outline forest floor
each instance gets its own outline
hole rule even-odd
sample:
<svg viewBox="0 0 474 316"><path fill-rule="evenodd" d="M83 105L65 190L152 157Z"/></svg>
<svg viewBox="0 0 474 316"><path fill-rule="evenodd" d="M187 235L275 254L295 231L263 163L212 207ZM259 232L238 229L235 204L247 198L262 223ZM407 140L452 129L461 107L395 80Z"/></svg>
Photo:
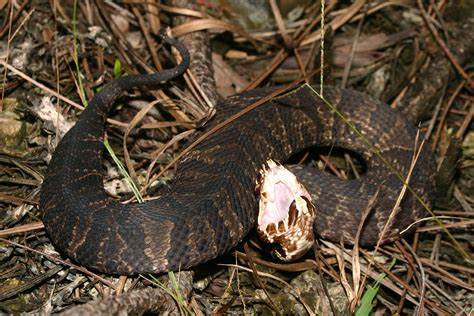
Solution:
<svg viewBox="0 0 474 316"><path fill-rule="evenodd" d="M166 311L177 314L353 314L472 314L474 306L473 226L474 222L474 133L472 128L474 78L474 1L363 1L325 1L323 46L321 50L321 4L316 1L257 1L251 2L202 0L194 10L142 1L92 1L0 0L0 311L7 313L33 312L46 314L68 310L74 313L111 314L123 309ZM56 251L44 229L39 202L42 181L54 150L61 138L78 119L86 103L106 83L121 75L150 72L173 65L173 54L159 45L159 29L172 25L172 34L178 38L190 32L206 30L211 36L212 56L218 93L222 98L257 87L286 84L302 78L317 85L321 82L364 92L400 111L424 132L437 162L436 191L431 212L419 225L414 234L376 249L354 248L319 240L317 250L294 263L276 262L260 251L252 236L229 254L188 272L131 277L102 275L81 267ZM153 191L173 177L173 168L158 180L153 178L183 150L189 135L212 115L213 107L202 98L190 81L176 80L176 85L167 85L156 91L132 91L118 103L110 114L107 135L113 151L126 167L121 170L108 153L104 162L106 190L113 196L128 200L134 196L126 174L133 174L139 187L150 186L144 197L153 197ZM347 155L333 156L324 152L313 158L316 165L336 175L350 177L352 165ZM194 17L195 21L173 26L173 17L182 14ZM164 100L161 105L149 106L156 99Z"/></svg>

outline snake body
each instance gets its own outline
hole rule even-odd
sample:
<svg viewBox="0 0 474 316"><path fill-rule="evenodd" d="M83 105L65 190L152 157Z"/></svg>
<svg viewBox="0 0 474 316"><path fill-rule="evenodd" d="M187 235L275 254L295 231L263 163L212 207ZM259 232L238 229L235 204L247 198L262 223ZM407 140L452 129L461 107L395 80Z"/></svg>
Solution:
<svg viewBox="0 0 474 316"><path fill-rule="evenodd" d="M416 129L394 110L358 92L330 87L325 87L325 97L364 135L363 139L345 122L306 87L298 89L284 96L274 98L217 130L180 159L175 177L170 186L158 192L159 198L139 204L121 204L107 195L104 189L101 162L105 121L108 111L122 91L133 87L154 85L179 75L186 69L189 56L179 44L167 39L177 46L183 56L183 63L164 73L121 78L111 83L95 96L76 124L64 137L55 151L42 188L40 206L44 212L43 221L54 246L81 264L102 272L125 275L149 272L155 273L189 268L222 255L238 244L256 224L258 202L254 191L259 169L268 158L283 162L292 155L314 145L343 147L360 154L367 165L367 172L358 180L343 181L324 173L315 173L303 167L293 168L311 193L318 213L314 228L316 234L334 241L353 242L370 199L378 192L377 198L365 221L359 240L364 246L376 243L403 187L402 181L386 164L392 165L403 178L410 174L409 185L422 200L427 201L432 189L433 161L432 154L427 147L422 150L414 169L410 172L415 148ZM400 231L424 214L424 209L411 192L407 191L382 241L388 241L397 237ZM206 131L270 93L274 89L259 89L231 97L216 106L217 114L205 127ZM367 146L367 140L386 161L382 161Z"/></svg>

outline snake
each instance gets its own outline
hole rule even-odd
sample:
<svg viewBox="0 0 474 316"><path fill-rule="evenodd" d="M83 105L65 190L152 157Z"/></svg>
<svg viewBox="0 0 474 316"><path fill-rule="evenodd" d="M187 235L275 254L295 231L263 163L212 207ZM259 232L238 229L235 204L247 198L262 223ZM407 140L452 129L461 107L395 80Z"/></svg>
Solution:
<svg viewBox="0 0 474 316"><path fill-rule="evenodd" d="M182 57L181 64L154 74L124 76L113 80L94 96L76 123L60 141L49 164L40 194L40 207L46 231L55 248L78 263L96 271L117 275L135 275L141 273L158 273L188 269L207 262L227 253L245 239L256 225L259 202L254 190L262 166L270 159L284 163L293 156L315 146L344 148L358 155L366 170L359 179L343 180L309 166L299 165L292 169L311 195L317 212L313 226L314 236L340 243L355 243L369 247L379 242L392 242L426 214L433 188L434 158L429 146L419 146L422 138L415 127L394 109L360 92L328 86L324 86L324 99L318 97L310 86L304 85L281 95L275 87L261 88L238 94L217 102L215 116L202 127L196 136L208 135L178 159L176 174L170 184L159 189L156 198L145 202L124 204L109 196L104 189L102 161L107 114L117 99L127 90L137 87L153 87L180 76L188 67L190 56L183 43L163 35L163 41L177 48ZM365 210L375 195L370 212Z"/></svg>

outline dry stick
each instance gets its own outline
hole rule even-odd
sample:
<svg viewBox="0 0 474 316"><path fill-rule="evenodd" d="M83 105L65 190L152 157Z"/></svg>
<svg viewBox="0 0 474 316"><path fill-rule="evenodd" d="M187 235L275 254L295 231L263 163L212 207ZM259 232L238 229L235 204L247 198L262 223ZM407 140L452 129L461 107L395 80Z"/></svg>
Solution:
<svg viewBox="0 0 474 316"><path fill-rule="evenodd" d="M433 114L428 126L427 130L424 136L424 139L428 140L429 139L437 121L438 116L441 109L441 107L444 102L446 94L448 83L444 83L441 94L433 112ZM438 131L440 131L442 127L444 122L442 121L441 121L438 127ZM432 150L435 151L436 147L436 142L433 142L432 146ZM448 101L448 105L444 108L449 110L450 105Z"/></svg>
<svg viewBox="0 0 474 316"><path fill-rule="evenodd" d="M253 257L254 262L260 265L268 267L276 270L290 272L302 272L313 269L317 268L318 264L320 266L322 265L318 263L314 260L307 259L301 262L287 263L277 263L270 261L265 260L257 257ZM248 260L246 254L238 251L235 251L236 256L246 261ZM334 274L329 271L325 271L329 275L336 280L340 279ZM328 262L328 264L333 264L336 262Z"/></svg>
<svg viewBox="0 0 474 316"><path fill-rule="evenodd" d="M150 35L149 29L145 24L144 18L143 17L140 12L137 8L136 6L132 6L132 11L133 13L136 17L138 21L141 30L144 36L144 38L156 69L160 72L162 70L162 66L158 56L157 50L155 46L156 43L154 41Z"/></svg>
<svg viewBox="0 0 474 316"><path fill-rule="evenodd" d="M319 50L318 46L316 42L315 42L311 44L308 50L308 56L309 56L306 60L303 68L305 71L305 76L306 74L306 70L310 71L314 70L316 58L317 56L317 50ZM299 52L299 48L297 48L294 50ZM308 78L308 82L309 80L311 78Z"/></svg>
<svg viewBox="0 0 474 316"><path fill-rule="evenodd" d="M235 270L236 274L236 278L237 292L238 290L239 297L242 303L244 312L246 311L246 307L245 300L244 300L240 286L240 282L238 266L237 256L235 256L235 263L236 267L233 269L233 273Z"/></svg>
<svg viewBox="0 0 474 316"><path fill-rule="evenodd" d="M71 64L67 62L65 57L62 59L65 61L73 81L74 87L78 96L82 103L86 106L88 105L88 99L90 96L91 91L90 90L87 85L82 82L82 73L80 73L78 68L74 69L73 69ZM69 54L73 60L77 59L78 58L73 55L76 54L78 53L74 53L74 49L69 49ZM77 61L77 66L79 63L79 61ZM56 90L57 88L58 82L56 85ZM57 136L56 134L56 138L58 138ZM76 64L76 62L73 63Z"/></svg>
<svg viewBox="0 0 474 316"><path fill-rule="evenodd" d="M420 262L428 267L432 270L427 270L429 274L431 274L445 282L465 288L473 292L474 288L471 284L466 283L460 279L454 276L450 273L437 265L433 264L431 260L427 258L419 258ZM411 255L408 254L402 244L396 241L397 248L389 247L386 251L382 251L383 253L392 257L396 260L404 264L414 265L414 263L411 259ZM456 267L464 269L464 271L457 269L468 274L473 273L472 269L467 268L456 265ZM445 266L447 265L444 262L439 264ZM408 284L409 280L406 280L405 283ZM431 271L435 270L439 272Z"/></svg>
<svg viewBox="0 0 474 316"><path fill-rule="evenodd" d="M387 274L387 276L395 282L398 283L412 295L415 297L419 296L419 292L411 287L411 286L398 276L388 269L382 264L378 263L377 261L373 259L372 255L365 251L366 250L361 249L361 251L371 264L379 269L383 272ZM425 303L431 307L432 309L437 311L443 314L447 314L447 312L437 305L432 300L426 299ZM414 303L417 302L411 297L409 297L409 300ZM400 295L403 293L399 293Z"/></svg>
<svg viewBox="0 0 474 316"><path fill-rule="evenodd" d="M330 158L332 151L334 147L334 144L332 144L331 150L328 155L329 156L319 155L320 160L324 162L324 164L323 171L326 167L335 174L338 178L346 180L348 179L347 176L336 168L329 158Z"/></svg>
<svg viewBox="0 0 474 316"><path fill-rule="evenodd" d="M406 279L406 283L409 283L414 276L415 276L415 272L416 272L412 265L408 265L408 275ZM416 253L419 243L419 239L420 235L419 233L415 233L414 235L413 242L413 249ZM401 304L398 306L402 306L400 308L400 313L401 311L403 306L403 302L405 299L406 293L407 293L405 289L404 291L404 295L403 295L401 300L400 301Z"/></svg>
<svg viewBox="0 0 474 316"><path fill-rule="evenodd" d="M61 107L61 103L58 98L54 103L57 114L56 117L56 121L54 124L55 128L54 132L55 134L53 142L53 148L57 147L61 137L60 130L60 114L62 111ZM60 94L60 59L59 47L55 44L54 51L54 60L55 70L56 92ZM57 1L53 1L53 6L54 26L55 32L53 36L54 41L57 41L57 37L59 33L58 31L58 8ZM69 69L69 63L65 63L68 65Z"/></svg>
<svg viewBox="0 0 474 316"><path fill-rule="evenodd" d="M347 163L348 163L350 168L354 175L356 179L360 179L360 175L354 163L352 158L351 158L349 154L345 153L344 154L344 158L346 162Z"/></svg>
<svg viewBox="0 0 474 316"><path fill-rule="evenodd" d="M13 7L12 2L9 2L9 5L11 5L10 9L11 7L10 17L8 21L8 25L5 23L2 30L0 30L0 38L1 38L5 35L6 31L10 31L8 32L10 33L12 25L18 18L23 12L23 10L26 6L28 4L29 0L25 0L19 7L15 14L13 16Z"/></svg>
<svg viewBox="0 0 474 316"><path fill-rule="evenodd" d="M397 252L397 249L388 247L391 252L386 251L385 253L393 256L397 260L403 263L413 265L413 262L409 259L412 255L406 254L402 257L398 255L392 255ZM428 270L426 271L436 277L442 279L446 282L461 286L466 285L466 289L472 291L473 289L471 285L467 284L458 284L450 278L446 281L446 278L442 276L444 274L448 275L449 273L447 271L441 272L441 274ZM436 287L435 290L439 292L444 296L448 298L452 303L462 311L463 311L461 307L450 297L440 289ZM427 265L434 265L426 258L420 258L421 262ZM404 247L399 242L397 246L398 247L398 251L402 251L404 254ZM430 280L426 280L427 285L432 288L434 284ZM408 284L409 280L402 284L403 285ZM404 294L409 290L405 288ZM400 304L398 311L402 311L401 310Z"/></svg>
<svg viewBox="0 0 474 316"><path fill-rule="evenodd" d="M285 24L278 6L276 2L276 0L269 0L270 5L273 13L276 24L285 44L286 48L291 48L293 45L291 37L288 34Z"/></svg>
<svg viewBox="0 0 474 316"><path fill-rule="evenodd" d="M296 61L298 65L299 71L300 69L301 74L305 81L305 83L309 83L309 77L307 77L306 68L307 65L305 66L302 59L300 54L297 48L296 47L293 51ZM310 59L309 57L308 60Z"/></svg>
<svg viewBox="0 0 474 316"><path fill-rule="evenodd" d="M10 51L10 47L11 43L24 24L29 19L31 15L34 11L34 9L30 10L26 16L21 22L20 24L14 32L15 33L11 34L12 24L14 19L12 15L13 13L13 4L10 8L10 15L8 25L8 37L6 51L7 55L6 57L6 61L7 63ZM0 100L3 101L5 96L7 73L8 73L7 69L5 69L3 76L3 81ZM0 102L0 110L2 110L3 106L3 102ZM17 13L21 12L22 8ZM26 0L25 3L27 2Z"/></svg>
<svg viewBox="0 0 474 316"><path fill-rule="evenodd" d="M452 315L453 314L460 315L461 313L467 316L471 315L469 314L468 314L463 306L459 305L459 303L455 301L452 297L439 287L431 281L427 279L427 283L428 287L432 289L431 293L438 297L437 292L449 300L453 305L459 309L459 313L455 313L454 311L450 311Z"/></svg>
<svg viewBox="0 0 474 316"><path fill-rule="evenodd" d="M71 23L71 18L69 15L69 11L66 15L65 9L61 5L60 1L54 1L54 4L57 10L61 16L61 17L65 22L65 24L70 25Z"/></svg>
<svg viewBox="0 0 474 316"><path fill-rule="evenodd" d="M472 225L474 225L474 220L465 220L455 223L444 224L441 228L438 224L430 226L426 226L418 228L417 227L417 232L422 232L435 231L444 230L444 228L453 228L466 227Z"/></svg>
<svg viewBox="0 0 474 316"><path fill-rule="evenodd" d="M112 19L110 15L106 14L111 10L104 3L103 1L95 1L96 6L94 7L96 14L96 18L106 32L113 35L111 38L111 48L119 58L125 66L126 69L134 70L132 59L133 56L136 60L136 63L143 67L147 65L139 58L138 59L135 51L123 34L123 32L119 31L114 19ZM110 4L108 5L119 11L127 17L129 13L131 18L133 16L129 11L125 10L119 6Z"/></svg>
<svg viewBox="0 0 474 316"><path fill-rule="evenodd" d="M243 89L243 91L246 91L254 89L260 85L270 74L274 72L283 61L288 57L288 53L282 48L272 60L269 65L259 76ZM294 47L304 46L301 45L304 38L314 26L318 23L322 16L319 16L310 23L307 28L303 29L303 25L296 33L301 30L303 30L299 36L294 40Z"/></svg>
<svg viewBox="0 0 474 316"><path fill-rule="evenodd" d="M460 127L456 133L456 137L459 138L461 138L464 134L469 126L472 119L474 115L474 103L473 105L471 100L471 104L470 109L464 120Z"/></svg>
<svg viewBox="0 0 474 316"><path fill-rule="evenodd" d="M11 195L5 194L0 192L0 202L4 202L14 204L12 205L20 206L24 204L38 205L39 203L38 201L34 201L28 198L23 198Z"/></svg>
<svg viewBox="0 0 474 316"><path fill-rule="evenodd" d="M143 195L154 180L154 179L150 180L150 176L155 165L158 159L164 151L176 143L186 138L190 135L196 130L192 129L187 131L186 131L174 136L173 138L164 145L159 148L159 149L152 152L151 157L154 157L150 164L148 168L146 177L145 182L141 191Z"/></svg>
<svg viewBox="0 0 474 316"><path fill-rule="evenodd" d="M6 229L0 230L0 237L7 237L13 235L25 233L33 231L43 230L45 225L41 222L35 222L33 223L27 224Z"/></svg>
<svg viewBox="0 0 474 316"><path fill-rule="evenodd" d="M116 286L116 294L119 295L123 293L126 284L127 278L127 276L120 276Z"/></svg>
<svg viewBox="0 0 474 316"><path fill-rule="evenodd" d="M434 214L437 215L441 216L446 215L444 216L467 217L472 217L474 216L474 212L460 211L448 211L440 210L438 211L434 211Z"/></svg>
<svg viewBox="0 0 474 316"><path fill-rule="evenodd" d="M340 278L339 282L343 288L349 301L350 302L351 302L356 299L356 296L347 279L347 277L345 273L345 261L344 252L343 241L341 238L340 245L336 246L334 243L332 249L334 252L336 257L339 270L339 274Z"/></svg>
<svg viewBox="0 0 474 316"><path fill-rule="evenodd" d="M338 16L332 20L329 24L333 31L337 30L339 28L351 20L351 19L360 9L366 2L366 0L356 0L353 4L345 9L345 13ZM320 39L321 37L321 32L316 31L304 37L307 37L300 42L301 46L304 46ZM333 4L334 4L338 1L334 1Z"/></svg>
<svg viewBox="0 0 474 316"><path fill-rule="evenodd" d="M304 43L305 39L309 36L312 29L319 23L322 18L321 14L315 18L309 23L307 27L301 26L295 33L296 41L297 45L294 46L301 47L311 43ZM335 7L338 1L337 1L332 0L329 4L327 8L325 8L325 11L326 15ZM318 36L320 36L315 39L316 40L320 39L321 33L320 31L318 35ZM333 30L334 30L335 25L331 24L330 25Z"/></svg>
<svg viewBox="0 0 474 316"><path fill-rule="evenodd" d="M442 301L447 308L451 305L447 303L445 299L448 299L449 301L455 308L459 310L457 313L454 311L450 310L450 314L453 315L460 315L462 314L467 316L471 315L466 312L465 307L461 306L456 300L451 297L452 293L451 295L446 292L446 288L445 290L442 289L438 286L432 281L428 279L426 280L427 288L431 290L430 293L432 297L436 297L438 301ZM460 293L465 292L464 290Z"/></svg>
<svg viewBox="0 0 474 316"><path fill-rule="evenodd" d="M441 261L437 263L438 265L449 269L456 270L460 272L462 272L466 274L474 274L474 269L470 268L466 266L462 266L460 265L447 262L443 261ZM425 260L425 258L423 258L420 260Z"/></svg>
<svg viewBox="0 0 474 316"><path fill-rule="evenodd" d="M453 108L449 110L449 113L452 114L465 117L468 113L467 111ZM461 94L461 99L465 99ZM468 98L467 100L469 100Z"/></svg>
<svg viewBox="0 0 474 316"><path fill-rule="evenodd" d="M324 55L325 51L324 47L325 31L325 0L321 0L321 20L320 37L321 35L320 42L320 70L321 68L320 77L320 95L323 96L324 78Z"/></svg>
<svg viewBox="0 0 474 316"><path fill-rule="evenodd" d="M7 31L8 29L8 37L6 51L6 57L5 59L7 62L10 55L10 42L11 44L10 38L12 26L13 14L13 4L12 2L9 6L10 13L9 17L8 26ZM8 72L6 68L4 70L2 83L0 101L0 111L3 111L3 102L5 95L6 85L6 81ZM6 25L8 23L5 23L5 27Z"/></svg>
<svg viewBox="0 0 474 316"><path fill-rule="evenodd" d="M334 315L337 315L337 311L335 307L332 299L328 289L326 281L322 272L323 268L318 259L319 259L319 250L320 248L317 239L313 245L313 250L314 254L317 254L315 260L315 262L317 269L321 286L323 290L324 294L328 300L331 310ZM336 278L340 283L340 277L339 280L336 276ZM337 259L336 257L336 261L337 263Z"/></svg>
<svg viewBox="0 0 474 316"><path fill-rule="evenodd" d="M463 209L464 209L467 211L473 211L473 207L472 204L474 204L474 199L470 198L467 196L459 189L458 185L454 185L453 195L459 203Z"/></svg>
<svg viewBox="0 0 474 316"><path fill-rule="evenodd" d="M216 19L212 18L201 18L176 26L172 28L172 33L177 37L178 37L197 31L204 31L210 29L221 29L232 32L236 33L252 41L254 41L249 34L243 30L240 26Z"/></svg>
<svg viewBox="0 0 474 316"><path fill-rule="evenodd" d="M183 15L198 18L203 18L207 17L206 15L198 11L187 8L181 8L173 6L170 6L158 3L153 3L147 2L151 5L155 6L164 11L179 15ZM136 2L135 0L127 0L123 2L137 3Z"/></svg>
<svg viewBox="0 0 474 316"><path fill-rule="evenodd" d="M43 175L42 175L27 165L20 162L14 159L8 159L8 158L4 160L8 163L14 164L17 167L22 171L29 175L30 175L39 182L43 181Z"/></svg>
<svg viewBox="0 0 474 316"><path fill-rule="evenodd" d="M420 258L420 262L427 266L428 267L433 270L436 270L437 272L432 271L428 270L428 273L432 274L441 279L445 282L448 283L462 287L470 291L474 291L474 286L463 281L442 268L435 264L430 260L426 258Z"/></svg>
<svg viewBox="0 0 474 316"><path fill-rule="evenodd" d="M36 10L32 9L26 14L26 15L20 23L20 24L15 31L8 40L10 44L11 43L18 33L23 25L26 23L34 12Z"/></svg>
<svg viewBox="0 0 474 316"><path fill-rule="evenodd" d="M193 94L196 98L201 104L205 104L208 110L206 111L209 115L203 114L204 117L209 116L212 112L212 109L214 109L216 100L212 101L211 100L211 99L204 90L199 83L197 78L196 77L188 67L184 76L186 82ZM179 58L179 62L181 62Z"/></svg>
<svg viewBox="0 0 474 316"><path fill-rule="evenodd" d="M410 85L414 84L418 70L420 70L424 62L423 62L426 56L419 48L419 41L416 37L414 40L415 46L415 55L414 60L412 63L411 69L406 78L406 83L404 86L390 104L390 108L391 107L396 109L402 99L406 94L410 86Z"/></svg>
<svg viewBox="0 0 474 316"><path fill-rule="evenodd" d="M267 77L268 76L275 71L282 62L288 57L288 53L284 50L282 48L272 60L270 63L270 66L265 69L261 74L248 85L243 89L243 91L247 91L252 90L258 87Z"/></svg>
<svg viewBox="0 0 474 316"><path fill-rule="evenodd" d="M344 68L343 76L341 86L342 88L346 88L352 65L353 60L358 43L365 16L367 13L367 6L363 13L363 15L359 22L357 26L356 33L354 36L353 41L349 55L345 65Z"/></svg>
<svg viewBox="0 0 474 316"><path fill-rule="evenodd" d="M409 225L402 231L399 233L402 235L406 232L413 228L413 226L418 224L422 222L433 220L454 219L466 220L468 219L457 216L437 215L433 215L435 216L426 217L414 222ZM422 227L418 227L415 233L419 233L425 231L425 227L429 227L428 226L424 226ZM429 226L432 227L438 227L439 229L443 229L443 225L446 225L441 222L441 226L439 222L438 224L434 226ZM466 224L466 222L459 222L463 225L470 224L469 220ZM434 230L432 229L428 229L428 231ZM455 187L455 191L457 189L456 185ZM456 226L449 226L452 227L458 227ZM447 224L447 225L451 225L452 224Z"/></svg>
<svg viewBox="0 0 474 316"><path fill-rule="evenodd" d="M216 306L212 312L212 315L223 315L225 312L235 300L237 297L236 295L232 295L231 299L226 303L224 305L223 301L229 298L229 290L231 289L234 278L238 273L238 269L236 268L232 268L234 269L231 269L226 288L224 289L224 293L220 296L219 300L216 305ZM235 264L238 264L237 257L235 257ZM245 304L243 300L241 301Z"/></svg>
<svg viewBox="0 0 474 316"><path fill-rule="evenodd" d="M431 250L430 257L429 257L431 261L437 262L439 258L439 251L441 240L441 236L438 232L436 235L432 245ZM416 249L415 250L416 252Z"/></svg>
<svg viewBox="0 0 474 316"><path fill-rule="evenodd" d="M420 275L421 287L420 295L420 300L419 304L417 308L417 315L424 315L424 309L426 286L426 278L423 266L418 257L416 253L408 243L403 239L401 239L401 241L405 247L409 251L416 262L419 268L421 276Z"/></svg>
<svg viewBox="0 0 474 316"><path fill-rule="evenodd" d="M257 273L261 276L266 277L270 279L275 280L282 283L288 287L293 293L289 292L303 305L310 316L314 316L316 315L311 309L301 296L298 288L293 286L287 282L280 278L268 273L257 271ZM241 266L237 264L218 264L219 266L232 267L243 270L249 272L254 272L249 268L248 268Z"/></svg>
<svg viewBox="0 0 474 316"><path fill-rule="evenodd" d="M363 254L365 259L371 266L375 266L380 269L388 275L390 279L379 281L382 285L399 295L403 295L403 290L398 287L396 283L400 283L403 286L410 288L410 294L416 296L418 292L412 288L406 283L383 265L374 260L370 254L366 251L360 249L361 253ZM323 242L328 248L334 252L338 251L342 253L346 261L350 262L351 258L350 254L338 247L334 244L323 240ZM375 280L380 280L380 275L368 269L368 266L361 266L363 272L371 278ZM414 304L416 304L416 300L412 297L408 295L407 299ZM430 302L435 306L433 302Z"/></svg>
<svg viewBox="0 0 474 316"><path fill-rule="evenodd" d="M407 6L408 1L404 0L394 0L392 1L382 1L368 9L366 15L370 15L384 8L391 6L396 6L407 7L408 5ZM352 23L357 21L363 18L364 16L364 12L363 12L353 16L349 21L349 23ZM374 3L373 0L372 3Z"/></svg>
<svg viewBox="0 0 474 316"><path fill-rule="evenodd" d="M474 289L471 285L465 283L453 276L446 271L436 266L429 260L425 258L420 258L416 255L415 259L419 259L419 261L435 270L439 271L439 273L429 269L428 268L427 272L435 277L440 279L445 282L453 284L459 286L464 287L468 290L473 291ZM437 292L449 300L455 307L459 309L459 311L464 312L463 307L458 304L453 298L444 291L437 286L431 281L430 281L427 276L426 281L427 288L431 288L432 292L436 296L441 299L437 293Z"/></svg>
<svg viewBox="0 0 474 316"><path fill-rule="evenodd" d="M434 37L436 41L443 51L446 56L453 65L458 72L468 83L470 87L474 87L474 81L470 77L459 64L458 62L445 43L441 38L438 33L436 29L430 21L430 18L426 12L422 3L421 0L417 0L418 7L427 26Z"/></svg>
<svg viewBox="0 0 474 316"><path fill-rule="evenodd" d="M426 258L419 258L422 263L428 266L439 269L440 274L430 270L426 271L436 277L441 279L446 282L456 285L464 287L472 292L473 288L471 285L464 283L460 280L453 276L448 272L434 265ZM405 253L403 245L398 242L397 246L402 252L405 256L403 257L397 255L393 256L393 253L397 252L395 248L390 250L394 251L390 253L395 259L404 263L408 262L413 266L413 261L409 260L411 256ZM442 295L447 298L461 311L463 311L462 307L461 307L447 294L436 286L431 281L427 279L426 282L429 287L434 289L433 293L436 295L436 290ZM399 306L399 312L401 309L400 304Z"/></svg>
<svg viewBox="0 0 474 316"><path fill-rule="evenodd" d="M144 3L143 6L145 10L148 17L149 22L152 33L157 34L158 34L162 26L161 24L160 17L160 11L159 7L155 6L154 5L149 3Z"/></svg>
<svg viewBox="0 0 474 316"><path fill-rule="evenodd" d="M192 123L181 122L171 121L162 121L160 122L144 123L138 128L143 129L156 129L170 127L181 127L190 129L194 128Z"/></svg>
<svg viewBox="0 0 474 316"><path fill-rule="evenodd" d="M207 108L206 112L203 114L201 109L199 109L202 117L206 117L206 116L210 117L215 106L215 102L217 102L214 97L209 97L199 83L198 80L189 67L185 72L184 77L185 81L191 93L202 107ZM175 48L172 48L173 53L178 63L181 63L182 60L181 56Z"/></svg>
<svg viewBox="0 0 474 316"><path fill-rule="evenodd" d="M340 283L341 281L340 276L336 270L332 267L332 265L337 263L337 259L335 256L331 258L326 258L320 253L319 252L316 258L316 259L319 265L319 261L323 262L326 267L327 268L322 267L322 270L332 277L335 281Z"/></svg>
<svg viewBox="0 0 474 316"><path fill-rule="evenodd" d="M124 153L124 159L129 173L134 182L138 179L132 162L130 156L127 146L127 140L129 135L131 131L146 115L155 105L161 102L160 100L156 100L149 103L138 112L133 118L128 125L125 131L122 144Z"/></svg>
<svg viewBox="0 0 474 316"><path fill-rule="evenodd" d="M269 64L270 66L265 69L260 75L243 89L243 91L246 91L254 89L260 85L267 77L277 69L284 60L288 57L288 53L282 48L275 56ZM315 19L304 29L304 24L295 32L296 39L292 40L295 44L292 46L297 47L302 46L301 43L312 28L318 23L321 16ZM330 9L335 5L334 1Z"/></svg>
<svg viewBox="0 0 474 316"><path fill-rule="evenodd" d="M350 303L350 308L351 312L354 312L357 305L362 294L362 291L359 290L362 289L360 281L361 271L360 267L359 246L360 236L364 227L367 218L371 212L377 200L379 193L378 189L375 194L369 199L367 206L363 212L362 215L355 238L354 246L352 252L352 268L353 283L355 295L354 299Z"/></svg>
<svg viewBox="0 0 474 316"><path fill-rule="evenodd" d="M57 266L52 268L47 271L26 280L22 281L23 282L13 288L9 288L5 287L2 289L0 289L0 302L18 295L42 283L46 280L53 276L63 269L65 268L61 266Z"/></svg>
<svg viewBox="0 0 474 316"><path fill-rule="evenodd" d="M251 269L256 281L258 285L264 292L267 298L269 303L276 313L279 315L278 309L275 303L267 290L260 277L252 256L250 254L248 243L244 243L244 250L247 257L248 263Z"/></svg>
<svg viewBox="0 0 474 316"><path fill-rule="evenodd" d="M421 152L424 142L423 140L418 150L415 150L415 155L413 158L405 180L404 181L403 186L396 202L380 234L380 236L374 249L373 258L375 257L375 253L378 252L382 241L390 224L398 211L401 202L406 192L413 170ZM367 279L368 273L366 273L363 279L362 283L361 288L364 288ZM371 267L370 261L366 271L370 271ZM417 137L418 140L418 134Z"/></svg>
<svg viewBox="0 0 474 316"><path fill-rule="evenodd" d="M439 119L438 127L434 136L432 144L432 150L434 151L437 147L438 142L448 113L450 108L464 86L465 84L465 80L458 85L445 106ZM448 85L445 85L445 90L447 86ZM427 138L429 137L428 135Z"/></svg>
<svg viewBox="0 0 474 316"><path fill-rule="evenodd" d="M404 305L408 291L405 287L403 290L403 292L400 297L400 300L398 304L397 313L395 314L400 315ZM411 265L408 265L407 271L407 275L405 281L408 285L409 284L415 273L415 271L412 267ZM391 257L394 258L393 254Z"/></svg>
<svg viewBox="0 0 474 316"><path fill-rule="evenodd" d="M29 247L0 237L0 241L4 242L13 246L21 248L36 253L45 257L54 262L68 266L81 272L103 283L111 288L115 290L116 289L115 285L111 282L92 272L83 267L75 265L75 264L68 262L56 257L34 249Z"/></svg>

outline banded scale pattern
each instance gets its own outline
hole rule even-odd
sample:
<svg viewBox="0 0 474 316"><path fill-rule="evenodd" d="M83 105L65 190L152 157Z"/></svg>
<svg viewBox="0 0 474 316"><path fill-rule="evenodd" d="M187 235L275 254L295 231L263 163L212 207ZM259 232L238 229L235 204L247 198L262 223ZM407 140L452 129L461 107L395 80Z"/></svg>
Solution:
<svg viewBox="0 0 474 316"><path fill-rule="evenodd" d="M268 158L284 162L292 154L315 144L340 146L361 153L367 164L367 172L361 180L342 181L324 173L315 173L313 169L295 166L293 170L302 180L313 195L318 213L314 231L331 240L351 242L357 231L358 224L371 196L380 189L379 199L367 221L361 239L363 245L375 244L397 198L403 183L375 156L370 154L364 142L305 87L283 97L277 98L247 114L215 133L181 159L175 179L171 186L158 193L159 199L140 204L123 205L107 196L103 188L101 160L103 149L102 142L106 109L100 107L102 103L91 104L76 125L60 143L52 161L42 190L41 201L46 228L54 244L62 251L83 265L108 273L130 274L185 269L214 258L224 253L241 241L255 224L258 204L254 192L258 171ZM406 177L412 159L416 131L399 115L388 107L357 92L326 87L326 96L364 135L402 175ZM417 163L410 184L422 198L427 199L432 188L433 164L431 154L426 147ZM249 93L232 97L219 107L216 116L209 124L209 128L268 94L270 90L255 90ZM385 240L395 239L399 231L423 215L423 208L409 192L403 201L401 210L389 230Z"/></svg>
<svg viewBox="0 0 474 316"><path fill-rule="evenodd" d="M61 141L52 159L42 188L40 204L46 229L54 245L62 252L84 266L106 273L126 275L151 272L156 273L189 268L222 255L240 242L256 224L258 204L254 191L259 168L269 159L284 162L293 154L313 145L345 147L361 154L366 162L368 171L360 180L345 181L298 166L292 167L313 195L318 213L314 232L335 241L353 242L362 214L371 196L379 189L380 194L361 236L362 245L370 245L376 242L402 187L402 182L374 155L367 149L365 143L333 112L306 88L300 88L287 95L273 99L222 128L198 145L180 160L177 173L169 188L165 188L158 192L159 198L145 203L124 205L109 197L104 190L101 164L104 128L107 112L123 90L138 86L147 86L167 80L180 74L186 69L189 57L179 43L170 42L177 46L183 56L183 63L163 74L125 77L111 83L100 93L95 96L76 124ZM403 176L407 175L412 160L416 130L400 115L385 105L357 92L326 87L325 95L362 133ZM210 128L271 92L273 89L261 89L234 96L217 104L217 115L204 128ZM434 168L432 154L426 146L412 174L410 185L420 197L427 201L432 189ZM424 215L423 208L411 193L407 193L397 216L384 240L388 241L397 237L399 231Z"/></svg>

